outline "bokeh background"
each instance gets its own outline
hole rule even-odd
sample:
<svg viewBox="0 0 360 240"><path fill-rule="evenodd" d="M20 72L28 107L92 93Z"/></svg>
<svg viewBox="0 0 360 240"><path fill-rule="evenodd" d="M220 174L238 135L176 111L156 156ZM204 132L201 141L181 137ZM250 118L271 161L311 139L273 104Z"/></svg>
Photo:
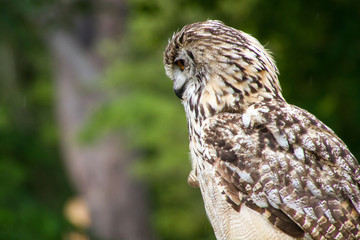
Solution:
<svg viewBox="0 0 360 240"><path fill-rule="evenodd" d="M360 0L265 0L28 0L0 0L0 239L65 239L73 240L96 239L102 240L189 239L215 239L205 215L199 190L188 187L186 180L190 168L185 114L179 101L173 94L171 81L164 75L162 53L170 36L185 24L210 19L217 19L253 35L273 53L281 73L280 78L285 98L290 102L312 112L334 130L347 144L356 157L360 157Z"/></svg>

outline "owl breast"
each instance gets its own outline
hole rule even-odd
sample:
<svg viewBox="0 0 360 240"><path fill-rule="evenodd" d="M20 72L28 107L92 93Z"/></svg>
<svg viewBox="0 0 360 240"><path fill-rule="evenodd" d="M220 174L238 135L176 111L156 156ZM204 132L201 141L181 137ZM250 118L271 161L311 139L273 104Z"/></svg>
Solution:
<svg viewBox="0 0 360 240"><path fill-rule="evenodd" d="M291 237L275 227L260 214L244 205L240 206L239 211L235 210L226 200L221 192L221 188L219 188L219 184L215 182L215 174L211 165L205 162L197 171L198 173L197 177L199 182L200 188L205 206L206 212L214 229L215 236L219 240L250 240L248 239L257 240L255 239L264 240L294 240L295 238Z"/></svg>

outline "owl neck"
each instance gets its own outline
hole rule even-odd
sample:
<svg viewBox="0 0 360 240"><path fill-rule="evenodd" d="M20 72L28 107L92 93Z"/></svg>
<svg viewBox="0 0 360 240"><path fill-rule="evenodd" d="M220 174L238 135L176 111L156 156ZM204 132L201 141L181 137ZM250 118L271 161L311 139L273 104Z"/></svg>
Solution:
<svg viewBox="0 0 360 240"><path fill-rule="evenodd" d="M198 126L201 127L203 121L207 118L220 113L236 113L241 114L245 112L247 108L254 104L261 102L274 101L285 101L277 87L263 87L262 85L244 82L235 84L225 83L225 81L216 81L210 82L210 81L203 87L195 84L188 88L187 96L183 102L188 120L189 127L193 126L194 127Z"/></svg>

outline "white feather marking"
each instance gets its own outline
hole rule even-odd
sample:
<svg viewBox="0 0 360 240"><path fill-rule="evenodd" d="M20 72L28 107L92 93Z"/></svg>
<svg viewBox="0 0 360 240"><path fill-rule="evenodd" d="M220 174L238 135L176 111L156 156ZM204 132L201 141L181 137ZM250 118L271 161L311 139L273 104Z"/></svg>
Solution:
<svg viewBox="0 0 360 240"><path fill-rule="evenodd" d="M305 172L305 171L304 167L302 163L298 161L292 161L290 162L292 167L294 168L297 173L304 174Z"/></svg>
<svg viewBox="0 0 360 240"><path fill-rule="evenodd" d="M335 223L335 219L333 217L330 209L326 209L324 212L325 214L328 218L330 222Z"/></svg>
<svg viewBox="0 0 360 240"><path fill-rule="evenodd" d="M297 159L301 160L305 160L305 157L303 149L300 147L298 147L294 149L294 153Z"/></svg>
<svg viewBox="0 0 360 240"><path fill-rule="evenodd" d="M254 183L254 181L251 176L249 172L243 171L237 171L237 173L238 175L241 180L249 183L252 184Z"/></svg>
<svg viewBox="0 0 360 240"><path fill-rule="evenodd" d="M334 196L335 192L332 186L328 185L325 185L323 188L327 194L332 195L330 196Z"/></svg>
<svg viewBox="0 0 360 240"><path fill-rule="evenodd" d="M305 136L303 140L303 144L307 150L314 151L316 151L316 147L312 140L309 136Z"/></svg>
<svg viewBox="0 0 360 240"><path fill-rule="evenodd" d="M259 95L265 98L269 98L269 99L273 98L273 95L267 92L261 91L260 90Z"/></svg>
<svg viewBox="0 0 360 240"><path fill-rule="evenodd" d="M261 108L260 107L259 112L263 113L267 113L271 110L268 108L263 108L265 107Z"/></svg>
<svg viewBox="0 0 360 240"><path fill-rule="evenodd" d="M275 208L279 208L279 204L281 204L282 203L280 199L279 193L277 189L273 189L268 192L268 200L271 205Z"/></svg>
<svg viewBox="0 0 360 240"><path fill-rule="evenodd" d="M308 188L312 194L318 197L321 197L322 195L321 190L316 187L312 181L308 180L307 179L306 184Z"/></svg>
<svg viewBox="0 0 360 240"><path fill-rule="evenodd" d="M280 167L283 169L287 168L288 163L285 161L279 161Z"/></svg>
<svg viewBox="0 0 360 240"><path fill-rule="evenodd" d="M290 143L294 143L296 139L296 137L294 133L290 127L289 129L285 129L285 131L287 135L287 137Z"/></svg>
<svg viewBox="0 0 360 240"><path fill-rule="evenodd" d="M304 207L304 212L311 217L311 218L316 220L317 218L315 214L314 209L311 207Z"/></svg>
<svg viewBox="0 0 360 240"><path fill-rule="evenodd" d="M289 195L287 196L282 198L283 201L289 208L293 209L301 214L304 214L304 211L303 210L296 201L297 200L295 200Z"/></svg>
<svg viewBox="0 0 360 240"><path fill-rule="evenodd" d="M244 127L249 127L251 118L247 113L244 113L242 116L242 120L244 125L246 126Z"/></svg>
<svg viewBox="0 0 360 240"><path fill-rule="evenodd" d="M301 206L298 201L297 201L288 193L286 188L284 188L279 191L279 194L282 200L289 208L293 209L301 214L304 214L304 212Z"/></svg>
<svg viewBox="0 0 360 240"><path fill-rule="evenodd" d="M261 167L262 173L269 173L271 170L269 166L269 165L266 164Z"/></svg>
<svg viewBox="0 0 360 240"><path fill-rule="evenodd" d="M258 206L262 208L264 208L268 207L268 203L267 199L264 194L265 193L254 194L254 192L251 196L252 201Z"/></svg>
<svg viewBox="0 0 360 240"><path fill-rule="evenodd" d="M283 134L277 133L273 133L274 138L275 138L278 143L282 148L287 149L289 148L289 144L285 135Z"/></svg>
<svg viewBox="0 0 360 240"><path fill-rule="evenodd" d="M302 189L301 183L300 182L298 178L292 178L291 181L292 184L295 189Z"/></svg>

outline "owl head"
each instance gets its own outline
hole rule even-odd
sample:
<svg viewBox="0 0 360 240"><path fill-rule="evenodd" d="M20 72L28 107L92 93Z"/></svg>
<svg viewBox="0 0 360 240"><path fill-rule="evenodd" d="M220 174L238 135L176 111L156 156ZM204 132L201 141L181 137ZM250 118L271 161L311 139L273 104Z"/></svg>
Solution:
<svg viewBox="0 0 360 240"><path fill-rule="evenodd" d="M208 105L216 110L234 108L238 107L247 103L247 101L259 101L277 98L282 99L281 88L277 78L278 72L275 63L271 56L255 38L243 32L227 26L219 21L210 20L187 25L178 32L173 35L166 48L164 54L164 62L166 74L173 80L173 88L176 95L185 103L194 103L194 101Z"/></svg>

